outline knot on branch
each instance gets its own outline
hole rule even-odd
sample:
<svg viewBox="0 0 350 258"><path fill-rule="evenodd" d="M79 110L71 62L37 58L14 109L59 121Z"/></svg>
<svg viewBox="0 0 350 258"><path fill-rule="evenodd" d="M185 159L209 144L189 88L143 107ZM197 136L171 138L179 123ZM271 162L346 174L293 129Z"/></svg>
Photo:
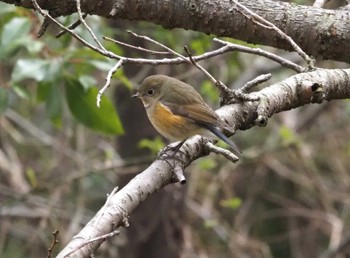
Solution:
<svg viewBox="0 0 350 258"><path fill-rule="evenodd" d="M234 90L228 89L224 91L221 91L221 95L220 106L228 105L230 104L234 104L242 102L251 101L259 101L259 98L260 97L249 94L246 93L241 90Z"/></svg>
<svg viewBox="0 0 350 258"><path fill-rule="evenodd" d="M313 103L322 103L325 97L323 85L317 82L309 81L310 80L305 80L301 82L302 83L298 86L297 91L298 97L303 101L309 101Z"/></svg>
<svg viewBox="0 0 350 258"><path fill-rule="evenodd" d="M314 94L311 100L314 103L322 103L325 97L325 95L323 85L316 83L314 83L311 88L313 90Z"/></svg>
<svg viewBox="0 0 350 258"><path fill-rule="evenodd" d="M264 127L266 126L268 121L268 117L263 115L258 115L257 119L254 121L256 125L260 127Z"/></svg>
<svg viewBox="0 0 350 258"><path fill-rule="evenodd" d="M182 167L178 165L174 167L173 171L173 175L172 179L174 179L171 181L176 182L178 182L183 185L184 184L186 184L186 179L184 175L184 171Z"/></svg>

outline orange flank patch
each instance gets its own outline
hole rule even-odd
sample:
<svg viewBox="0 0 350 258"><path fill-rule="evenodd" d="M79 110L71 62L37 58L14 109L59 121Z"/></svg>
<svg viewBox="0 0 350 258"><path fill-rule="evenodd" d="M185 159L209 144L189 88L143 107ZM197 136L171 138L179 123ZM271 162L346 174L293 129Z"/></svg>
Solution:
<svg viewBox="0 0 350 258"><path fill-rule="evenodd" d="M153 111L153 115L150 119L156 130L160 133L165 137L171 140L182 140L196 134L196 133L200 128L187 118L178 115L174 115L168 108L159 102L155 106Z"/></svg>

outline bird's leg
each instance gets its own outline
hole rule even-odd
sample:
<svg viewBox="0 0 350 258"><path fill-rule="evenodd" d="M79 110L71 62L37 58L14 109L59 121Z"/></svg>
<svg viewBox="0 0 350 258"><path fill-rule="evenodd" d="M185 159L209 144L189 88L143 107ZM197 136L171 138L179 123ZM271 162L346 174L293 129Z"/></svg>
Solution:
<svg viewBox="0 0 350 258"><path fill-rule="evenodd" d="M161 158L164 154L165 158L169 159L174 158L176 154L184 143L185 143L186 139L182 141L175 146L168 146L161 151L158 155L159 158ZM172 152L169 156L168 153L170 151Z"/></svg>

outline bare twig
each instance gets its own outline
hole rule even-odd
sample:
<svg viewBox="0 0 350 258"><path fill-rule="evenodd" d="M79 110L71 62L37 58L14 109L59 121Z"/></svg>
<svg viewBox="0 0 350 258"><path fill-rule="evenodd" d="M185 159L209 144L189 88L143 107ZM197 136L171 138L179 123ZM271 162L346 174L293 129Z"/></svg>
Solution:
<svg viewBox="0 0 350 258"><path fill-rule="evenodd" d="M50 24L50 19L46 17L43 22L43 24L42 24L40 29L37 35L37 38L43 37L42 36L46 31Z"/></svg>
<svg viewBox="0 0 350 258"><path fill-rule="evenodd" d="M309 67L309 69L314 69L314 60L309 57L294 41L294 40L272 23L264 19L264 18L253 12L249 9L235 0L230 0L239 8L235 8L253 22L256 23L261 26L274 31L289 43L292 47L307 63ZM248 17L245 13L249 13Z"/></svg>
<svg viewBox="0 0 350 258"><path fill-rule="evenodd" d="M168 59L164 58L160 59L148 59L123 57L105 49L85 21L81 12L80 0L76 0L77 8L80 21L89 32L98 46L95 46L85 40L72 30L64 26L54 19L46 12L42 10L35 0L32 0L33 5L38 12L44 16L46 20L49 19L59 26L59 27L68 32L84 45L106 57L119 60L116 65L111 68L107 75L105 84L98 94L96 102L98 107L100 107L101 97L104 92L110 85L112 76L123 63L132 62L142 64L151 64L155 65L164 64L171 64L183 62L187 62L192 64L206 74L206 75L216 86L220 91L222 98L222 103L231 103L233 99L238 99L246 101L255 101L257 99L241 91L234 91L230 89L220 81L216 79L198 63L199 57L193 57L187 47L184 48L189 57L186 57L161 43L146 36L142 36L130 31L127 32L138 38L144 39L157 45L164 49L178 57L176 58ZM266 56L299 72L303 71L303 68L287 60L275 56L270 53L259 50L255 51L248 48L245 51L255 53L260 52L260 54ZM208 58L211 56L217 55L237 48L234 44L222 41L217 39L215 40L225 45L224 47L200 56L202 58ZM261 18L260 18L259 22L265 22L270 26L271 26L268 22ZM259 19L250 13L248 13L256 19ZM246 12L251 12L247 8ZM117 43L119 41L113 41ZM128 43L127 46L131 46Z"/></svg>
<svg viewBox="0 0 350 258"><path fill-rule="evenodd" d="M184 56L170 48L163 44L147 36L138 35L138 34L133 32L129 30L127 30L127 32L135 37L140 38L153 43L165 49L169 52L175 55L176 56L180 57L182 59L187 62L190 62L190 60Z"/></svg>
<svg viewBox="0 0 350 258"><path fill-rule="evenodd" d="M266 74L260 75L254 79L250 81L243 85L240 89L240 91L244 93L248 93L252 88L268 80L273 76L269 73L270 74Z"/></svg>
<svg viewBox="0 0 350 258"><path fill-rule="evenodd" d="M100 107L101 99L102 95L106 89L110 87L111 81L111 79L114 74L117 70L117 69L123 65L124 60L122 57L116 64L116 65L111 68L108 73L106 78L106 82L104 86L103 86L101 90L100 89L97 95L97 101L96 103L98 107Z"/></svg>
<svg viewBox="0 0 350 258"><path fill-rule="evenodd" d="M185 45L184 49L187 53L189 57L192 64L204 73L206 74L219 90L221 94L221 104L224 103L229 103L234 102L235 99L237 99L245 101L256 101L259 99L255 97L253 97L241 91L233 90L229 89L225 84L218 80L217 80L205 69L194 60L190 52L187 47Z"/></svg>
<svg viewBox="0 0 350 258"><path fill-rule="evenodd" d="M91 239L81 243L69 252L64 254L64 257L68 257L75 252L86 245L90 244L97 241L103 241L107 239L107 238L111 238L115 236L116 235L120 234L120 232L119 230L115 230L111 232L97 237Z"/></svg>
<svg viewBox="0 0 350 258"><path fill-rule="evenodd" d="M52 252L54 248L57 244L59 241L57 239L59 232L60 231L56 230L51 234L53 235L53 239L51 245L48 250L47 258L51 258L52 256Z"/></svg>
<svg viewBox="0 0 350 258"><path fill-rule="evenodd" d="M72 30L79 26L81 24L81 20L79 19L73 23L72 24L68 26L68 29ZM65 34L68 31L62 30L56 34L55 37L58 38ZM83 20L84 19L87 17L87 13L84 13L82 16Z"/></svg>
<svg viewBox="0 0 350 258"><path fill-rule="evenodd" d="M101 54L102 55L112 59L116 59L120 60L117 63L109 72L106 79L106 83L103 87L99 92L97 96L97 105L100 106L101 98L104 91L110 86L111 78L115 72L122 64L127 62L143 64L159 65L162 64L171 64L187 62L194 63L192 62L211 57L217 55L222 54L229 51L229 48L225 46L225 47L219 49L196 57L191 57L192 61L184 56L180 54L168 47L146 36L141 36L130 31L127 32L131 34L136 37L144 39L158 45L177 56L179 58L165 59L153 59L131 58L124 57L111 52L105 49L98 40L86 23L83 18L81 11L79 16L80 18L80 22L88 29L98 45L98 47L91 44L85 40L72 30L66 27L57 21L46 12L42 9L41 9L36 0L32 0L32 4L37 11L47 19L49 19L65 31L69 33L85 46ZM227 93L227 86L224 87L222 83L210 76L209 78L214 81L217 87L222 89L226 89ZM80 2L81 1L77 0L77 5L78 11L80 8Z"/></svg>
<svg viewBox="0 0 350 258"><path fill-rule="evenodd" d="M80 0L76 0L76 4L79 17L80 22L81 22L88 31L96 43L99 48L105 52L107 52L107 51L97 38L93 31L92 30L88 25L83 17L81 10Z"/></svg>
<svg viewBox="0 0 350 258"><path fill-rule="evenodd" d="M120 233L120 231L119 230L115 230L113 231L105 234L82 242L67 253L64 254L64 257L67 257L77 251L84 246L94 242L97 241L101 241L114 236ZM100 219L104 216L106 207L110 206L111 202L118 190L118 187L115 187L110 194L107 195L107 197L106 201L104 205L101 209L99 214L94 222L94 226L96 227L99 225ZM123 218L123 225L127 228L128 224L127 218Z"/></svg>
<svg viewBox="0 0 350 258"><path fill-rule="evenodd" d="M187 54L188 54L190 62L197 68L205 74L219 89L222 95L224 95L224 96L228 94L230 90L227 86L220 81L216 79L205 69L194 60L187 46L185 46L184 49Z"/></svg>
<svg viewBox="0 0 350 258"><path fill-rule="evenodd" d="M72 30L66 27L59 22L55 19L47 12L42 9L38 4L36 0L31 0L32 3L34 8L45 18L47 17L48 18L58 26L65 31L69 33L80 42L85 46L99 53L104 56L114 59L118 59L123 58L109 51L104 50L97 47L91 44L85 40Z"/></svg>
<svg viewBox="0 0 350 258"><path fill-rule="evenodd" d="M128 47L129 48L134 49L145 52L158 55L171 55L173 54L168 51L156 51L148 49L138 46L134 46L124 42L117 40L104 36L102 37L106 40L122 46Z"/></svg>
<svg viewBox="0 0 350 258"><path fill-rule="evenodd" d="M209 141L206 144L206 146L210 152L211 152L222 155L223 156L227 159L233 162L234 163L236 163L239 159L238 157L228 150L226 149L224 149L215 145Z"/></svg>
<svg viewBox="0 0 350 258"><path fill-rule="evenodd" d="M220 81L215 79L210 73L201 66L193 59L191 54L186 45L184 49L187 53L192 64L208 76L210 79L220 91L221 97L221 104L225 103L229 103L234 102L236 98L237 99L245 101L257 101L258 99L259 98L253 97L241 91L233 90L229 89L225 84Z"/></svg>
<svg viewBox="0 0 350 258"><path fill-rule="evenodd" d="M150 38L151 37L143 36L139 35L131 31L127 32L134 36L151 42L163 48L177 56L190 63L200 70L217 86L220 91L222 95L226 96L229 92L229 88L220 81L215 79L210 73L195 61L191 54L186 46L184 48L189 57L188 58L184 56L170 48L159 42Z"/></svg>
<svg viewBox="0 0 350 258"><path fill-rule="evenodd" d="M123 57L107 50L103 50L94 46L86 41L76 33L71 29L73 29L80 24L81 20L73 24L68 27L66 27L56 20L46 12L38 5L36 0L31 0L35 9L44 17L48 18L65 32L67 32L70 34L85 46L93 50L106 57L119 60L123 58L125 63L149 64L152 65L177 64L186 63L190 62L189 58L183 56L162 44L148 37L141 36L134 33L128 32L136 37L142 38L149 41L154 43L166 49L178 57L174 58L151 59ZM269 53L265 51L236 45L225 41L221 41L225 46L215 50L196 56L192 56L192 59L197 62L201 60L207 59L229 52L237 50L240 51L259 55L264 56L282 64L289 68L299 72L306 71L287 60L285 65L275 54L268 55ZM214 39L214 41L220 42L220 39ZM63 32L58 33L63 35Z"/></svg>
<svg viewBox="0 0 350 258"><path fill-rule="evenodd" d="M252 48L245 46L238 45L233 43L216 38L213 39L213 40L222 44L228 47L232 51L237 51L254 54L256 55L263 56L280 64L285 67L293 70L298 73L305 72L308 70L288 60L273 53L264 50L260 48Z"/></svg>

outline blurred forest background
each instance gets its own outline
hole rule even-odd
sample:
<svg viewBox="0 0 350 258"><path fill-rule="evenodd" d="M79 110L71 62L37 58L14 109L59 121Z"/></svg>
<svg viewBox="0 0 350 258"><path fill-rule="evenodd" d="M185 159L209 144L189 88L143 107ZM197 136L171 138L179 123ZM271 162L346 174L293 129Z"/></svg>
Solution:
<svg viewBox="0 0 350 258"><path fill-rule="evenodd" d="M147 75L158 73L171 75L196 87L213 107L218 108L219 97L216 89L199 70L188 64L159 66L125 65L113 78L112 86L107 90L100 109L96 108L95 96L98 90L105 82L106 73L115 63L87 49L67 34L56 40L54 34L58 32L53 27L40 39L36 38L42 19L32 11L0 3L0 257L46 257L53 238L52 232L59 229L58 242L53 253L57 253L76 234L104 203L107 195L116 186L121 187L150 164L158 151L166 142L152 128L140 102L129 97ZM120 235L108 240L96 253L96 257L283 257L334 257L333 251L343 245L337 257L348 257L346 248L350 241L350 144L349 101L335 101L318 105L311 105L276 115L270 119L267 127L237 132L233 139L245 154L237 164L232 164L221 156L211 155L198 160L186 169L187 182L184 186L177 184L166 186L144 203L130 216L130 227L122 230ZM170 31L149 23L124 21L109 21L95 17L88 17L87 21L98 36L108 36L131 44L153 49L157 47L127 34L126 29L149 36L181 53L186 44L195 55L216 48L211 36L191 31L177 30ZM239 53L229 53L201 62L204 67L227 85L237 88L261 73L273 73L270 84L291 76L292 72L262 57ZM104 42L114 52L133 57L150 57L146 53ZM317 67L346 68L348 64L318 60ZM296 55L271 48L265 48L288 59L301 62ZM75 16L58 19L67 25L75 21ZM88 33L78 26L77 31L88 39Z"/></svg>

